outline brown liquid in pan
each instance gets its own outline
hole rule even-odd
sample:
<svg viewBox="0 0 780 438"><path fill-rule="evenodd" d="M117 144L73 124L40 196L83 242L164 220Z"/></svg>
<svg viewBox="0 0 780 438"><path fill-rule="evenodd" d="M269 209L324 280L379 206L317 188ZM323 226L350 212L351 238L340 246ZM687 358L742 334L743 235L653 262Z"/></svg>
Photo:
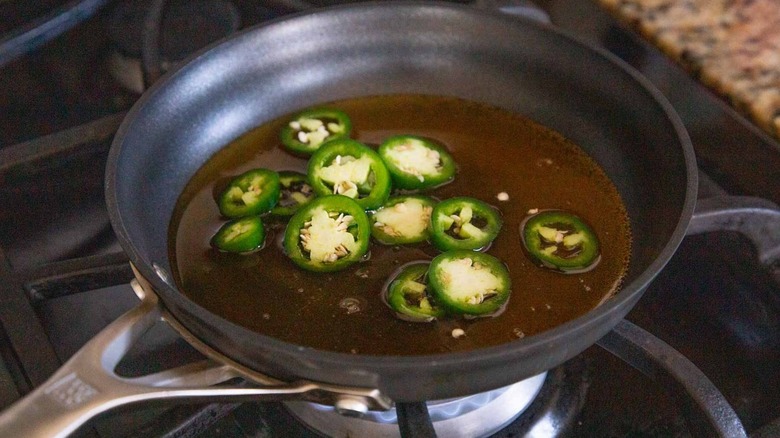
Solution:
<svg viewBox="0 0 780 438"><path fill-rule="evenodd" d="M179 200L173 220L170 247L177 284L188 297L215 314L260 333L293 343L324 350L383 355L411 355L466 350L499 344L544 331L586 313L616 291L627 268L631 242L628 221L619 194L604 172L578 147L552 131L514 113L454 98L399 95L346 100L327 105L345 111L353 121L353 138L375 145L394 133L428 136L446 145L459 166L454 182L427 193L439 199L471 195L500 209L505 224L488 252L506 263L512 278L512 294L504 312L496 317L467 320L456 318L430 323L407 322L396 318L380 297L387 280L407 262L431 259L440 252L428 245L393 247L371 242L369 259L338 272L327 274L307 272L296 267L281 251L281 240L286 222L266 217L267 233L265 249L250 255L222 254L210 248L208 241L224 221L219 214L215 198L232 176L256 167L305 172L306 161L283 151L278 134L287 117L261 126L224 148L194 176ZM537 267L523 253L519 227L529 209L566 209L585 219L600 237L602 260L593 270L580 274L562 274ZM454 328L463 328L467 336L456 339L451 335ZM501 203L495 195L506 191L510 200Z"/></svg>

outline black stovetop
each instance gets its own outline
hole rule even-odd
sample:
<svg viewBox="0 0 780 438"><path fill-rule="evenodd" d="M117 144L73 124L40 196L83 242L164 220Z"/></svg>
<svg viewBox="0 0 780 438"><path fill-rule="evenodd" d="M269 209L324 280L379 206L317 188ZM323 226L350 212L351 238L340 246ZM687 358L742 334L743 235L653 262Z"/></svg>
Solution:
<svg viewBox="0 0 780 438"><path fill-rule="evenodd" d="M112 5L43 48L0 69L0 216L0 409L43 382L64 361L99 330L138 302L128 284L131 272L111 230L103 198L104 165L111 138L125 111L138 96L113 83L104 62L113 47L106 36ZM771 436L780 429L780 287L767 266L761 264L750 241L736 232L724 231L686 237L676 255L653 283L627 319L671 345L700 369L723 395L751 436ZM632 33L591 3L571 1L538 1L553 23L594 44L605 47L641 71L670 99L689 129L701 167L700 199L726 195L750 195L780 202L780 147ZM596 345L554 372L549 385L576 382L568 403L571 414L557 429L567 436L689 436L693 432L686 421L685 408L663 383L648 377ZM130 408L101 417L76 433L81 436L314 436L278 403L242 403ZM120 365L121 374L139 375L196 360L200 355L163 323L152 329ZM272 16L276 10L236 0L244 27ZM515 423L496 436L519 436L529 429Z"/></svg>

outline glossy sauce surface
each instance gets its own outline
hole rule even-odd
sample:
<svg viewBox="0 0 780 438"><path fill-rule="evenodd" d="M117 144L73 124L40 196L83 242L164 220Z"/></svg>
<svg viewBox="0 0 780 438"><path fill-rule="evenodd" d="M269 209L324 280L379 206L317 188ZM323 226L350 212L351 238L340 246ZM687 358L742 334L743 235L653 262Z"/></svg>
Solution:
<svg viewBox="0 0 780 438"><path fill-rule="evenodd" d="M470 320L451 318L432 323L416 323L399 320L380 297L388 281L406 263L431 259L440 252L428 244L391 247L372 242L368 259L332 274L306 272L296 267L282 252L281 240L287 221L265 216L267 235L264 249L249 255L223 254L209 247L209 239L223 223L215 199L233 176L258 166L278 170L295 170L305 173L306 160L285 152L278 135L288 116L259 127L224 148L195 175L180 198L172 222L169 246L177 285L193 301L224 318L265 335L317 349L364 354L405 355L467 350L499 344L540 332L584 314L616 291L627 268L631 242L628 220L618 192L603 171L581 149L554 132L516 114L477 103L444 97L402 95L369 97L335 102L327 105L347 112L353 121L353 138L374 146L390 135L411 134L432 138L446 146L459 166L454 182L424 193L439 199L469 195L499 208L505 225L487 252L505 262L512 278L512 294L501 315ZM575 213L591 225L601 241L601 261L593 270L579 274L563 274L536 266L523 251L519 227L530 209L563 209ZM466 335L458 338L451 336L454 328L464 329ZM510 198L499 202L497 194L505 192Z"/></svg>

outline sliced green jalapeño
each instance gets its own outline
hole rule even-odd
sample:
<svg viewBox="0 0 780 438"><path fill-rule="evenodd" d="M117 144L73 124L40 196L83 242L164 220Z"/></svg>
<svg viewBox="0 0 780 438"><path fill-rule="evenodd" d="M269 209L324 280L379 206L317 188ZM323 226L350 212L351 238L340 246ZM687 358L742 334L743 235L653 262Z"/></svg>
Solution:
<svg viewBox="0 0 780 438"><path fill-rule="evenodd" d="M598 239L594 231L580 218L573 214L559 210L545 210L528 217L521 226L521 235L524 246L530 256L542 266L559 271L569 273L583 272L593 268L598 262L600 258L600 247Z"/></svg>
<svg viewBox="0 0 780 438"><path fill-rule="evenodd" d="M428 270L428 279L429 285L433 291L433 297L440 306L449 313L477 316L486 316L496 313L510 297L511 283L508 271L503 263L498 259L488 254L466 250L455 250L443 253L433 259Z"/></svg>
<svg viewBox="0 0 780 438"><path fill-rule="evenodd" d="M428 241L430 234L430 219L435 202L432 198L423 196L399 196L389 198L385 204L369 216L372 222L371 233L376 240L387 245L392 245L418 243Z"/></svg>
<svg viewBox="0 0 780 438"><path fill-rule="evenodd" d="M271 211L272 214L279 216L290 216L302 206L315 197L314 191L308 182L306 175L297 172L289 171L279 171L280 189L280 194L278 203Z"/></svg>
<svg viewBox="0 0 780 438"><path fill-rule="evenodd" d="M324 142L338 138L345 138L350 135L352 126L350 119L343 111L327 108L315 108L298 113L285 125L280 134L281 140L285 147L294 152L306 155L310 155L320 147Z"/></svg>
<svg viewBox="0 0 780 438"><path fill-rule="evenodd" d="M367 251L370 237L370 227L368 218L363 209L353 200L343 196L330 195L316 198L301 208L292 216L286 228L283 243L286 255L296 264L307 270L319 272L328 272L340 270L360 260Z"/></svg>
<svg viewBox="0 0 780 438"><path fill-rule="evenodd" d="M317 195L322 196L330 194L336 194L355 199L363 209L373 209L382 205L388 198L391 187L390 177L386 167L377 153L367 146L357 141L343 138L329 141L313 154L309 161L308 170L309 182Z"/></svg>
<svg viewBox="0 0 780 438"><path fill-rule="evenodd" d="M279 198L280 189L279 176L276 172L266 169L253 169L234 178L220 196L218 202L220 213L226 217L233 218L256 215L270 211L276 204Z"/></svg>
<svg viewBox="0 0 780 438"><path fill-rule="evenodd" d="M223 225L212 238L210 243L213 247L225 252L244 253L253 251L262 247L265 239L265 230L263 225L259 216L250 216L231 220Z"/></svg>
<svg viewBox="0 0 780 438"><path fill-rule="evenodd" d="M476 199L467 197L456 197L438 203L433 210L431 218L432 229L431 234L431 241L439 250L446 251L456 249L463 249L476 250L486 246L495 239L501 229L502 221L499 212L489 205Z"/></svg>
<svg viewBox="0 0 780 438"><path fill-rule="evenodd" d="M428 269L428 263L417 263L406 266L393 280L388 287L387 296L387 301L390 307L403 319L412 321L429 322L444 316L445 312L438 306L432 297L427 282L426 276Z"/></svg>
<svg viewBox="0 0 780 438"><path fill-rule="evenodd" d="M398 135L390 137L383 142L378 149L379 154L387 166L394 184L398 188L410 190L417 190L435 187L450 181L454 178L456 168L454 160L445 148L423 137L407 135Z"/></svg>

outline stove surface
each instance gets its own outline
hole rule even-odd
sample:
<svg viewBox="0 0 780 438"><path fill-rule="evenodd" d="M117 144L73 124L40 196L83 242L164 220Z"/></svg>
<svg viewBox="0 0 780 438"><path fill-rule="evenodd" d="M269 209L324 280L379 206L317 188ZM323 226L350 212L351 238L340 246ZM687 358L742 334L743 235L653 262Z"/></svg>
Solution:
<svg viewBox="0 0 780 438"><path fill-rule="evenodd" d="M133 275L111 229L103 197L103 176L108 147L123 115L138 96L115 83L108 70L109 55L117 50L106 29L113 12L110 6L41 49L0 69L0 290L0 409L40 384L102 328L139 302L128 284ZM780 290L776 268L762 264L750 240L733 231L723 231L687 237L673 258L626 319L671 345L701 370L724 396L751 437L771 436L780 429ZM780 203L780 146L670 61L591 2L537 1L554 24L593 44L604 47L642 72L666 95L682 117L694 143L701 172L700 199L726 195L751 195ZM550 374L530 412L494 436L536 436L532 432L545 417L551 433L576 437L605 436L697 436L686 420L686 405L661 382L650 378L599 346L594 346ZM212 437L319 436L296 420L281 403L138 406L103 415L77 432L76 436L207 436ZM203 357L162 322L151 329L120 364L119 374L137 376L192 362ZM270 1L259 7L256 2L234 1L243 28L287 11L292 2Z"/></svg>

